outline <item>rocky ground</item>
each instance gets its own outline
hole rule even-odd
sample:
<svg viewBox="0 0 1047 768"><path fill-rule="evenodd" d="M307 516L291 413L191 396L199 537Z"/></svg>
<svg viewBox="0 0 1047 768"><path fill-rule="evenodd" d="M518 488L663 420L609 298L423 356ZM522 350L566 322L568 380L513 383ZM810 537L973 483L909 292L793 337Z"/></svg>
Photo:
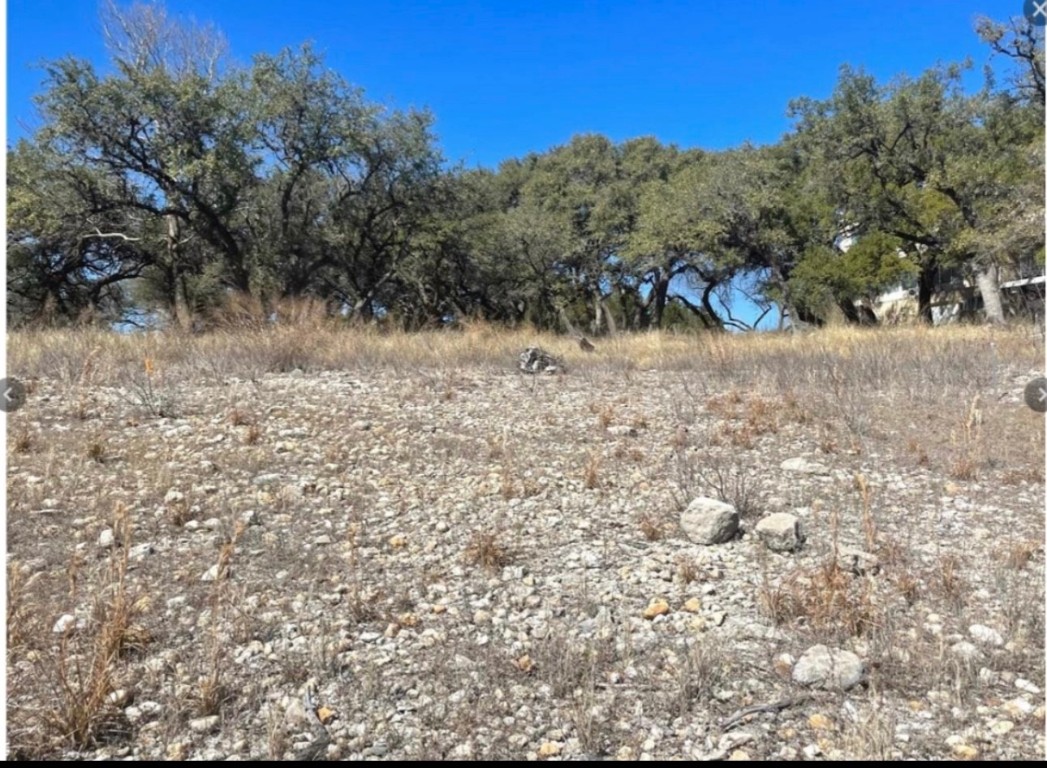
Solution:
<svg viewBox="0 0 1047 768"><path fill-rule="evenodd" d="M80 387L74 377L28 371L28 404L8 419L8 738L11 757L162 759L657 759L942 758L1035 759L1044 757L1044 418L1022 404L1022 388L1035 370L1024 360L970 373L970 360L927 362L909 378L866 373L867 388L847 378L847 355L810 356L798 367L732 368L709 359L661 368L603 359L599 352L571 360L566 374L525 376L508 360L415 369L377 363L354 369L223 373L180 379L147 359L144 372Z"/></svg>

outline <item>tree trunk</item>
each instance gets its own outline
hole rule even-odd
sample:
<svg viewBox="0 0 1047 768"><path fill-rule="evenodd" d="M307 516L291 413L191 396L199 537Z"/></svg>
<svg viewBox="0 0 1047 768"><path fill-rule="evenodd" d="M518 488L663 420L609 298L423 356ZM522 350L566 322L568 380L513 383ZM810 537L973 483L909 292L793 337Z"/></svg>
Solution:
<svg viewBox="0 0 1047 768"><path fill-rule="evenodd" d="M653 324L657 329L662 329L664 312L667 300L667 295L669 284L669 280L666 275L660 274L654 286L654 301Z"/></svg>
<svg viewBox="0 0 1047 768"><path fill-rule="evenodd" d="M594 295L593 301L594 321L592 327L592 331L594 335L599 335L603 324L603 306L599 294L598 289Z"/></svg>
<svg viewBox="0 0 1047 768"><path fill-rule="evenodd" d="M857 305L850 299L842 299L838 304L846 319L851 324L867 326L878 324L878 320L873 310L863 304Z"/></svg>
<svg viewBox="0 0 1047 768"><path fill-rule="evenodd" d="M990 324L1002 324L1006 322L999 283L997 266L991 264L984 267L978 267L975 276L976 285L983 300L986 319Z"/></svg>
<svg viewBox="0 0 1047 768"><path fill-rule="evenodd" d="M716 281L708 281L702 293L701 298L702 306L709 318L716 326L720 330L724 330L724 323L714 308L711 302L711 294L718 284Z"/></svg>
<svg viewBox="0 0 1047 768"><path fill-rule="evenodd" d="M931 324L933 319L932 316L931 305L934 289L934 276L936 272L936 265L933 263L922 266L918 281L917 312L917 318L924 323Z"/></svg>
<svg viewBox="0 0 1047 768"><path fill-rule="evenodd" d="M188 297L187 282L180 256L180 225L176 216L170 213L167 217L167 253L171 279L172 301L172 308L175 321L178 327L183 331L189 331L192 327L192 319Z"/></svg>

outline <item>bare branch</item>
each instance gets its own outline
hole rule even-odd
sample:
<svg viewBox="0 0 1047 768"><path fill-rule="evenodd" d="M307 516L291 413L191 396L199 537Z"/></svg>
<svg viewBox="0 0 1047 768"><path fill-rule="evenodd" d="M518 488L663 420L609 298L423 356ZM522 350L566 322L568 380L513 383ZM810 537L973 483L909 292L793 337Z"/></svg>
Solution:
<svg viewBox="0 0 1047 768"><path fill-rule="evenodd" d="M117 232L103 233L96 227L94 233L81 235L80 239L82 240L90 238L118 238L128 242L137 242L142 240L142 238L129 236L125 234Z"/></svg>
<svg viewBox="0 0 1047 768"><path fill-rule="evenodd" d="M104 0L100 15L106 47L117 64L130 72L166 71L177 78L196 74L212 82L216 81L222 64L228 56L228 42L213 24L200 25L193 19L183 21L169 17L162 4L137 2L125 7L119 6L115 0Z"/></svg>

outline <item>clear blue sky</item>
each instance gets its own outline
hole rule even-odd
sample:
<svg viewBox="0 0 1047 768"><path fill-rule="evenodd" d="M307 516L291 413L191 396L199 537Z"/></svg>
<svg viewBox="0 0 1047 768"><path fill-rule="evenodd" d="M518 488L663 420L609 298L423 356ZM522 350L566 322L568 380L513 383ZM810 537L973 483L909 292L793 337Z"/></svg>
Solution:
<svg viewBox="0 0 1047 768"><path fill-rule="evenodd" d="M973 58L978 71L989 55L972 30L979 13L1001 20L1021 12L1022 0L858 1L651 2L548 0L488 2L301 0L297 2L209 0L168 0L169 13L213 22L226 34L235 58L246 63L255 52L273 52L311 39L330 67L366 90L368 98L399 107L428 106L437 118L436 129L448 160L492 167L503 159L567 142L574 133L596 131L618 140L649 134L684 147L725 148L747 141L774 143L789 126L784 114L789 99L803 95L824 99L831 92L841 63L863 67L882 80L902 72L915 75L936 63ZM69 54L105 65L96 0L8 0L7 139L10 143L38 124L30 97L39 91L43 75L35 63Z"/></svg>
<svg viewBox="0 0 1047 768"><path fill-rule="evenodd" d="M829 97L842 64L862 67L882 81L901 73L916 75L935 64L973 59L970 87L981 85L981 69L990 53L973 32L979 14L1001 21L1022 12L1022 0L827 0L677 1L613 0L450 1L270 0L167 0L169 15L213 23L227 36L234 59L247 64L252 55L312 41L331 68L366 91L368 99L396 107L428 107L436 115L436 132L448 161L493 167L503 160L567 142L577 132L601 132L616 141L650 135L685 148L723 149L746 142L774 143L790 128L785 109L793 97ZM99 29L98 0L7 0L7 140L9 144L39 125L32 101L44 78L37 63L69 54L90 60L106 72L106 54ZM735 313L752 322L757 309L739 298ZM765 324L778 323L774 312Z"/></svg>

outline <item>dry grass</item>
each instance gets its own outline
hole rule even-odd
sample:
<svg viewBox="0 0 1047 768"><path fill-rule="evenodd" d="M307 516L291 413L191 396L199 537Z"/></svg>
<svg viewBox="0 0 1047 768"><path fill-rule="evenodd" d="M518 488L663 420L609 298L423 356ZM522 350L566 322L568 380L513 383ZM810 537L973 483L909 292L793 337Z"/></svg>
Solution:
<svg viewBox="0 0 1047 768"><path fill-rule="evenodd" d="M138 621L151 605L150 597L134 594L127 585L128 551L132 527L129 512L119 503L114 513L113 526L118 538L124 545L110 553L99 581L92 586L91 614L71 622L50 647L27 651L26 658L35 665L51 692L37 715L13 722L14 729L26 729L33 735L26 740L31 753L45 753L55 746L83 749L126 728L113 696L122 681L123 658L130 652L139 650L151 641L151 635ZM70 589L72 597L81 593L81 565L70 563ZM8 618L18 620L25 605L17 595L26 585L17 583L13 587L14 616L9 605Z"/></svg>
<svg viewBox="0 0 1047 768"><path fill-rule="evenodd" d="M467 564L481 567L488 571L495 572L512 562L511 553L503 543L500 531L480 530L473 533L464 553L464 559Z"/></svg>
<svg viewBox="0 0 1047 768"><path fill-rule="evenodd" d="M833 558L818 566L794 569L774 584L765 576L759 592L759 603L763 612L777 625L791 625L799 622L816 631L842 637L859 637L878 627L881 621L881 614L875 594L875 586L868 580L843 571Z"/></svg>
<svg viewBox="0 0 1047 768"><path fill-rule="evenodd" d="M596 452L590 452L584 465L582 475L584 487L587 489L597 489L600 485L600 472L603 461L602 456Z"/></svg>
<svg viewBox="0 0 1047 768"><path fill-rule="evenodd" d="M646 540L653 542L662 540L666 535L669 528L669 522L664 515L657 514L650 511L642 511L637 518L637 522L641 532Z"/></svg>
<svg viewBox="0 0 1047 768"><path fill-rule="evenodd" d="M27 425L22 425L22 427L17 431L13 437L12 446L15 451L20 454L24 454L29 452L33 449L34 442L32 433Z"/></svg>
<svg viewBox="0 0 1047 768"><path fill-rule="evenodd" d="M10 375L40 382L52 399L34 406L31 424L10 418L9 459L17 468L7 602L11 727L22 757L55 757L74 747L95 745L128 727L110 696L120 688L164 704L164 718L119 743L143 750L152 738L185 739L189 755L218 736L186 733L188 718L218 713L226 742L234 732L266 749L267 733L250 727L252 713L313 677L336 692L342 717L372 727L376 701L393 712L395 671L369 666L374 645L356 641L361 632L446 630L449 641L430 650L448 679L411 681L437 702L460 690L468 696L445 714L405 714L405 721L425 728L408 756L454 757L454 748L473 738L477 757L521 757L503 718L517 716L514 686L541 687L539 719L594 755L613 755L624 743L639 753L643 738L620 727L642 703L645 718L702 730L738 707L776 698L764 680L770 655L717 644L720 625L678 611L675 597L700 593L706 613L730 599L728 622L753 622L754 598L796 650L810 640L855 643L872 664L870 688L851 696L865 722L831 712L852 753L892 759L924 753L893 740L893 722L906 722L905 697L945 687L964 711L992 705L970 694L979 673L958 665L943 638L963 634L974 621L994 625L1014 644L984 665L1042 681L1042 588L1033 578L1042 566L1041 522L1015 513L1042 489L1043 417L1000 397L1015 389L1017 377L1044 365L1042 346L1026 329L831 329L807 335L626 335L600 340L597 354L584 355L570 339L481 325L409 335L372 328L339 328L305 307L284 326L270 327L246 308L206 334L182 337L54 331L10 335ZM756 538L738 540L701 561L679 554L678 510L697 494L723 498L752 520L766 508L811 509L808 548L793 555L768 554L754 578L729 561L759 548ZM459 634L462 580L471 580L495 610L504 607L510 563L536 579L536 594L554 611L548 634L509 649L496 631L483 651ZM588 584L631 564L632 553L659 563L675 612L650 627L650 645L634 654L630 622L658 584L625 584L620 602ZM161 546L122 574L132 531L116 527L114 548L95 545L109 509L97 510L100 487L133 501L140 539ZM605 571L588 570L578 587L546 589L566 547L584 546L600 538ZM518 352L535 344L566 360L566 377L520 377L514 371ZM291 662L273 655L241 663L249 643L270 643L286 625L312 640ZM882 566L876 574L853 574L835 561L840 538L875 553ZM822 451L833 475L814 478L778 474L782 459ZM271 718L270 756L284 759L293 747L281 712ZM463 470L452 478L412 487L412 472L439 467L445 457ZM207 524L253 510L262 523L227 536ZM509 411L489 428L483 386L499 387ZM186 593L186 604L166 609L181 625L155 618L141 588L161 603ZM169 574L163 548L174 540L194 557ZM67 637L51 634L53 620L68 610L84 622ZM373 388L332 408L330 392L351 382ZM433 509L433 530L397 529L417 511ZM608 617L585 636L577 628L598 615ZM251 482L262 473L283 475L270 487ZM934 613L943 633L932 637L923 626ZM411 600L445 610L411 614ZM711 598L691 585L716 578ZM332 542L314 545L329 519ZM375 423L366 433L350 426L359 418ZM298 368L308 376L266 377ZM219 396L237 378L236 398ZM767 758L763 741L745 749ZM149 666L134 653L147 642ZM299 473L313 484L298 494ZM220 578L200 583L211 565Z"/></svg>

